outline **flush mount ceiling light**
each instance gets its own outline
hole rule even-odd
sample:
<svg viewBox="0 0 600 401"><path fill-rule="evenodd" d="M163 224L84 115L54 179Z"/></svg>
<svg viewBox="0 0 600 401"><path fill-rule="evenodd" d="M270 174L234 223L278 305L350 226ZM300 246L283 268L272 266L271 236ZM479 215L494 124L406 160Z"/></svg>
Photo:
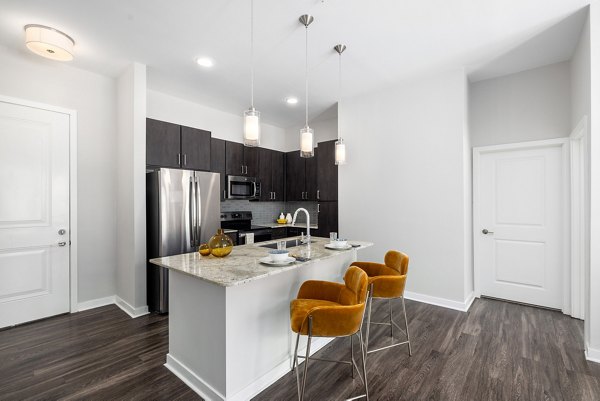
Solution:
<svg viewBox="0 0 600 401"><path fill-rule="evenodd" d="M71 61L73 58L73 51L74 41L71 37L60 31L50 27L36 24L30 24L25 26L25 40L27 48L38 55L54 60L61 61Z"/></svg>
<svg viewBox="0 0 600 401"><path fill-rule="evenodd" d="M341 165L346 163L346 147L343 141L340 121L338 119L338 139L335 143L335 165ZM339 57L339 77L338 100L338 116L342 95L342 53L346 50L346 45L342 44L339 44L334 47L334 50L338 53Z"/></svg>
<svg viewBox="0 0 600 401"><path fill-rule="evenodd" d="M294 105L298 103L298 99L295 97L287 97L286 99L285 97L285 102L290 105Z"/></svg>
<svg viewBox="0 0 600 401"><path fill-rule="evenodd" d="M251 66L251 104L248 110L244 111L243 118L244 119L243 126L243 142L246 147L256 147L260 145L260 136L261 132L260 121L260 112L255 109L253 101L254 99L254 35L253 8L254 1L251 0L250 26L251 58L250 62Z"/></svg>
<svg viewBox="0 0 600 401"><path fill-rule="evenodd" d="M214 61L211 59L207 57L199 57L196 59L196 63L200 66L208 68L212 67L214 65Z"/></svg>
<svg viewBox="0 0 600 401"><path fill-rule="evenodd" d="M305 126L300 131L300 156L304 158L309 158L314 156L314 130L308 126L308 26L314 21L314 17L306 14L301 16L299 20L305 27L305 93L306 98L305 105Z"/></svg>

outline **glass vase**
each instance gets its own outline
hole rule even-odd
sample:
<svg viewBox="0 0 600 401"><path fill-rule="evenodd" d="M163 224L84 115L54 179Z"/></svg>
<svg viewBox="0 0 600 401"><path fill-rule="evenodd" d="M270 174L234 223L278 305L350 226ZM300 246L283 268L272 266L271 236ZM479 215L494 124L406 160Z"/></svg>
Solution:
<svg viewBox="0 0 600 401"><path fill-rule="evenodd" d="M210 240L208 244L210 248L212 255L216 257L224 257L228 255L232 252L233 246L233 242L231 238L224 233L223 229L218 229L217 234L213 236Z"/></svg>

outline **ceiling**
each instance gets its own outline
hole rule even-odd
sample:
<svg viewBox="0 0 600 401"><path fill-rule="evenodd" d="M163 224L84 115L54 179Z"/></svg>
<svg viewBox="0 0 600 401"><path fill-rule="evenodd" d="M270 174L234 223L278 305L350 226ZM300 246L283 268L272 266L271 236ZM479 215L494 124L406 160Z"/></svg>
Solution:
<svg viewBox="0 0 600 401"><path fill-rule="evenodd" d="M310 12L316 19L309 29L310 112L312 118L331 108L337 100L337 56L332 47L341 42L349 45L343 57L344 96L353 96L446 68L464 67L476 79L484 79L563 60L571 54L577 42L583 19L581 9L591 0L362 0L255 0L255 107L261 111L264 121L286 128L301 124L304 118L304 27L297 21L300 15ZM250 81L249 0L85 0L0 0L0 43L26 53L23 41L23 26L32 23L48 25L68 33L76 42L73 66L113 77L118 76L130 62L136 61L148 65L148 87L219 109L240 114L250 103ZM215 60L214 67L207 69L197 66L194 61L197 56L208 56ZM297 96L301 101L295 106L288 106L283 100L288 96ZM533 40L533 47L514 51Z"/></svg>

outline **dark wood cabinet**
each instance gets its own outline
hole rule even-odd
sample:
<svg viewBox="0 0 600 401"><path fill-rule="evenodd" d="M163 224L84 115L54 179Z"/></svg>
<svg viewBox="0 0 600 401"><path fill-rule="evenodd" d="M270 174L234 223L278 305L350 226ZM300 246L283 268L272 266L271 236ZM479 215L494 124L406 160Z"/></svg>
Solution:
<svg viewBox="0 0 600 401"><path fill-rule="evenodd" d="M317 190L317 179L318 169L316 157L308 158L301 158L298 150L286 153L285 175L286 201L297 201L316 200Z"/></svg>
<svg viewBox="0 0 600 401"><path fill-rule="evenodd" d="M285 172L284 153L277 151L272 151L271 157L272 173L272 185L271 187L274 194L274 200L281 201L285 200Z"/></svg>
<svg viewBox="0 0 600 401"><path fill-rule="evenodd" d="M272 231L272 238L273 240L287 237L288 236L288 232L287 228L283 227L279 228L273 228Z"/></svg>
<svg viewBox="0 0 600 401"><path fill-rule="evenodd" d="M210 160L211 164L210 171L220 174L220 183L221 189L220 194L221 200L225 200L226 192L226 182L225 149L225 141L220 139L212 138L211 141L211 156Z"/></svg>
<svg viewBox="0 0 600 401"><path fill-rule="evenodd" d="M229 141L226 141L226 175L243 175L244 171L244 148L243 144Z"/></svg>
<svg viewBox="0 0 600 401"><path fill-rule="evenodd" d="M285 178L284 173L284 154L281 152L263 148L259 148L258 151L259 159L258 174L257 176L261 184L261 196L260 200L265 201L283 201L284 199Z"/></svg>
<svg viewBox="0 0 600 401"><path fill-rule="evenodd" d="M208 131L182 126L181 129L181 151L182 155L181 166L186 169L211 171L211 133Z"/></svg>
<svg viewBox="0 0 600 401"><path fill-rule="evenodd" d="M316 177L317 188L316 189L316 200L321 201L338 201L338 167L335 163L335 140L319 143L316 158L318 169L318 174Z"/></svg>
<svg viewBox="0 0 600 401"><path fill-rule="evenodd" d="M209 171L211 167L211 133L207 131L156 120L147 118L146 123L146 164L152 166L163 167L182 168L194 170L202 170Z"/></svg>
<svg viewBox="0 0 600 401"><path fill-rule="evenodd" d="M324 237L328 238L330 232L338 232L338 202L320 202L318 205L318 228L315 234L317 236ZM343 232L341 235L343 236Z"/></svg>
<svg viewBox="0 0 600 401"><path fill-rule="evenodd" d="M146 165L165 167L180 167L181 159L181 147L180 126L175 124L151 119L147 119L146 124Z"/></svg>
<svg viewBox="0 0 600 401"><path fill-rule="evenodd" d="M226 141L226 174L231 175L255 177L258 175L258 171L259 159L258 148L254 147L246 147L242 144L236 142Z"/></svg>

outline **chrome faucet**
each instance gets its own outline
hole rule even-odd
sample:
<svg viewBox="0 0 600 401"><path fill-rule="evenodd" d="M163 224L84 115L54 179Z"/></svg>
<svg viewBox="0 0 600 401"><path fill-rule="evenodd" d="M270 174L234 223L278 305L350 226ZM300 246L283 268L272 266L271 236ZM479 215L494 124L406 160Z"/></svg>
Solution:
<svg viewBox="0 0 600 401"><path fill-rule="evenodd" d="M294 226L296 221L297 215L299 211L303 211L306 214L307 218L306 225L307 223L307 233L306 237L305 242L306 243L310 244L311 240L310 231L310 216L308 211L304 208L298 208L294 213L292 222L292 226Z"/></svg>

